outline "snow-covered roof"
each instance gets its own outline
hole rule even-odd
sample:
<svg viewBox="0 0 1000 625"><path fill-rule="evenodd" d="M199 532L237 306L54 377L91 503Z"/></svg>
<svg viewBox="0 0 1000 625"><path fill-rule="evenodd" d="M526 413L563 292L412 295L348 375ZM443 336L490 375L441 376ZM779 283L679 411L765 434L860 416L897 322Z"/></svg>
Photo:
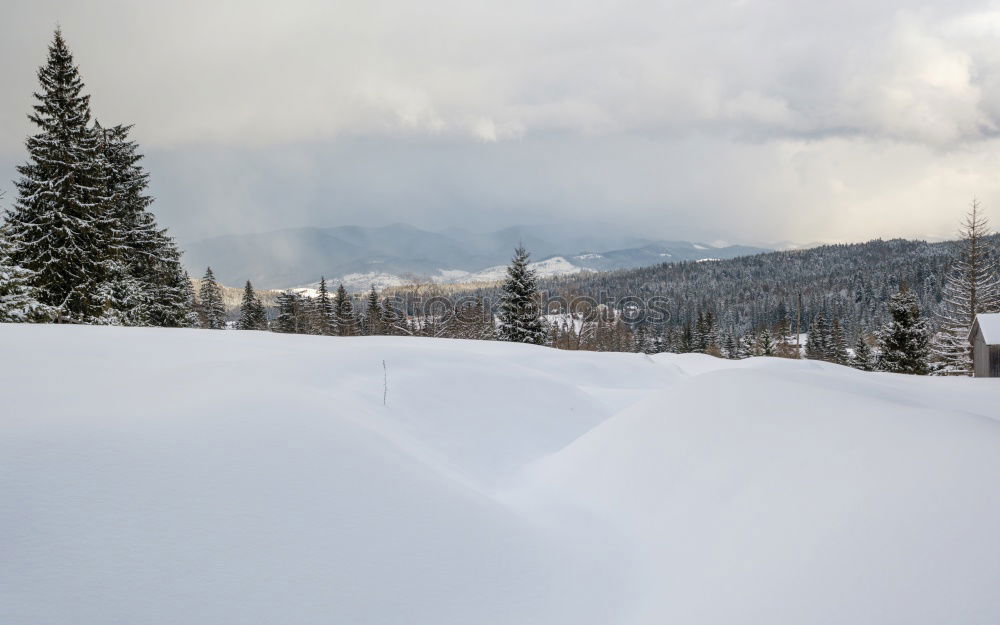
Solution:
<svg viewBox="0 0 1000 625"><path fill-rule="evenodd" d="M980 328L984 338L985 343L991 345L1000 344L1000 313L981 313L976 316L976 320L973 326L970 334L970 338L974 335L976 327Z"/></svg>

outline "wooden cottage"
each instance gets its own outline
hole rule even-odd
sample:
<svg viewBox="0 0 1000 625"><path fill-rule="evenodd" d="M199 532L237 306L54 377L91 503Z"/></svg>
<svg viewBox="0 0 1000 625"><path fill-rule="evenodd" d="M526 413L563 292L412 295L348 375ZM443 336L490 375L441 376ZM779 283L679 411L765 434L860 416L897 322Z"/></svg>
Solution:
<svg viewBox="0 0 1000 625"><path fill-rule="evenodd" d="M970 331L969 340L972 345L975 377L1000 377L1000 312L991 314L978 314Z"/></svg>

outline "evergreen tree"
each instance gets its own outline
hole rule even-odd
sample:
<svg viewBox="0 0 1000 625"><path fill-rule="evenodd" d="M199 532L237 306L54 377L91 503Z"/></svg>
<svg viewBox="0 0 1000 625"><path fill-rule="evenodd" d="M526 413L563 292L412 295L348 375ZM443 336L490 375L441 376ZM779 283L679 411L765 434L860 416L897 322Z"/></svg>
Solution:
<svg viewBox="0 0 1000 625"><path fill-rule="evenodd" d="M322 275L319 285L315 306L317 319L318 333L325 335L332 335L336 334L336 317L333 303L330 297L325 279Z"/></svg>
<svg viewBox="0 0 1000 625"><path fill-rule="evenodd" d="M364 333L367 335L381 335L386 334L384 315L379 298L373 285L369 292L364 320Z"/></svg>
<svg viewBox="0 0 1000 625"><path fill-rule="evenodd" d="M529 266L530 255L523 246L519 245L516 249L510 265L507 269L507 277L502 287L499 318L500 322L499 333L501 340L535 344L543 344L546 336L539 310L538 292L535 272Z"/></svg>
<svg viewBox="0 0 1000 625"><path fill-rule="evenodd" d="M0 227L0 322L41 322L50 320L52 312L48 307L40 303L35 296L35 291L31 284L32 274L27 270L14 264L9 254L10 246L5 235L4 230Z"/></svg>
<svg viewBox="0 0 1000 625"><path fill-rule="evenodd" d="M87 318L87 322L99 325L146 326L150 324L149 296L142 283L129 273L127 266L118 258L106 260L101 282L96 285L93 298L100 312L97 316Z"/></svg>
<svg viewBox="0 0 1000 625"><path fill-rule="evenodd" d="M827 360L829 353L829 332L826 319L821 311L813 320L812 324L810 325L806 343L806 358L816 360Z"/></svg>
<svg viewBox="0 0 1000 625"><path fill-rule="evenodd" d="M301 314L299 298L294 292L287 290L281 293L277 299L277 306L278 310L277 315L271 325L271 329L276 332L285 333L299 333L303 331L301 324Z"/></svg>
<svg viewBox="0 0 1000 625"><path fill-rule="evenodd" d="M199 296L203 316L202 327L208 329L224 329L226 320L225 308L223 302L221 288L215 279L212 269L208 267L200 285Z"/></svg>
<svg viewBox="0 0 1000 625"><path fill-rule="evenodd" d="M692 328L690 350L691 352L702 353L706 351L708 344L708 329L706 319L703 311L698 310L697 318Z"/></svg>
<svg viewBox="0 0 1000 625"><path fill-rule="evenodd" d="M928 339L925 320L921 318L915 295L904 285L896 295L892 296L888 305L890 320L880 335L880 345L879 368L884 371L909 374L926 375L928 371Z"/></svg>
<svg viewBox="0 0 1000 625"><path fill-rule="evenodd" d="M678 339L678 343L676 347L676 353L692 353L696 348L696 339L691 323L686 323Z"/></svg>
<svg viewBox="0 0 1000 625"><path fill-rule="evenodd" d="M41 87L29 118L39 130L25 141L30 158L18 168L20 176L16 184L19 196L13 208L6 213L9 254L13 264L29 270L31 283L42 303L55 308L57 315L84 322L102 314L98 290L103 281L111 233L107 212L110 199L106 193L106 168L101 157L97 133L90 127L89 96L83 93L84 85L60 30L56 30L46 64L37 72Z"/></svg>
<svg viewBox="0 0 1000 625"><path fill-rule="evenodd" d="M839 364L848 364L847 342L842 328L838 319L834 319L831 326L830 341L827 352L827 359L831 362Z"/></svg>
<svg viewBox="0 0 1000 625"><path fill-rule="evenodd" d="M197 306L192 281L180 262L180 252L175 247L168 252L166 248L161 249L164 258L171 259L160 265L156 272L159 276L158 282L145 282L152 292L148 298L150 324L159 327L196 327L198 323Z"/></svg>
<svg viewBox="0 0 1000 625"><path fill-rule="evenodd" d="M178 276L178 280L183 286L181 288L184 314L178 321L177 327L184 327L195 328L200 326L200 313L201 305L198 301L193 282L188 273L182 269Z"/></svg>
<svg viewBox="0 0 1000 625"><path fill-rule="evenodd" d="M992 252L987 238L990 234L988 221L981 215L978 202L974 200L963 222L952 263L942 293L943 300L938 315L940 330L933 339L932 346L935 374L972 375L972 356L968 336L976 314L1000 310L1000 284L996 258Z"/></svg>
<svg viewBox="0 0 1000 625"><path fill-rule="evenodd" d="M857 369L864 371L875 371L877 363L872 349L868 344L863 335L859 334L858 339L854 348L854 354L849 361L849 365Z"/></svg>
<svg viewBox="0 0 1000 625"><path fill-rule="evenodd" d="M757 340L757 346L756 353L761 356L774 356L776 352L776 347L770 331L767 327L764 327L761 332Z"/></svg>
<svg viewBox="0 0 1000 625"><path fill-rule="evenodd" d="M132 126L119 125L106 129L97 124L94 129L98 134L100 153L105 170L105 193L110 199L106 214L107 228L113 235L107 242L106 255L110 280L120 282L119 290L142 292L142 299L128 300L111 299L105 302L105 315L129 318L145 317L145 324L167 327L189 327L192 312L188 299L188 281L180 260L180 253L173 239L158 224L149 208L154 200L147 194L148 175L139 163L143 157L138 151L138 145L128 137Z"/></svg>
<svg viewBox="0 0 1000 625"><path fill-rule="evenodd" d="M736 339L732 333L726 333L726 334L723 340L723 355L729 359L734 359L738 358L738 349Z"/></svg>
<svg viewBox="0 0 1000 625"><path fill-rule="evenodd" d="M397 336L409 333L406 328L405 317L388 298L383 298L382 305L382 311L384 328L387 335Z"/></svg>
<svg viewBox="0 0 1000 625"><path fill-rule="evenodd" d="M241 330L263 330L267 329L266 311L256 294L249 279L246 283L241 303L241 308L240 317L237 324L237 328Z"/></svg>
<svg viewBox="0 0 1000 625"><path fill-rule="evenodd" d="M357 319L353 309L353 306L344 286L340 284L336 292L334 299L334 314L336 322L337 335L342 336L356 336L360 334Z"/></svg>
<svg viewBox="0 0 1000 625"><path fill-rule="evenodd" d="M299 334L323 335L324 331L324 321L318 306L318 298L311 297L304 293L296 294L297 298Z"/></svg>

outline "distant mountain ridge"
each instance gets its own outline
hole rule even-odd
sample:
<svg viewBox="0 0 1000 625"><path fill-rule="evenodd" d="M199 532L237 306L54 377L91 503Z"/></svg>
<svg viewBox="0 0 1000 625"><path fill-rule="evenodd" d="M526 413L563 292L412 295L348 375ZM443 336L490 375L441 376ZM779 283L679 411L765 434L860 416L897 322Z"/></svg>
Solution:
<svg viewBox="0 0 1000 625"><path fill-rule="evenodd" d="M634 268L666 262L730 258L769 251L765 248L735 245L721 247L684 241L663 241L618 234L575 233L562 226L517 226L484 233L455 229L439 232L426 231L407 224L395 224L379 227L344 226L323 228L307 227L252 234L219 236L186 245L184 261L193 276L199 276L208 265L223 284L238 285L250 278L258 288L277 289L312 284L322 275L356 290L397 285L416 280L455 282L492 280L501 276L515 246L522 242L531 253L542 275Z"/></svg>

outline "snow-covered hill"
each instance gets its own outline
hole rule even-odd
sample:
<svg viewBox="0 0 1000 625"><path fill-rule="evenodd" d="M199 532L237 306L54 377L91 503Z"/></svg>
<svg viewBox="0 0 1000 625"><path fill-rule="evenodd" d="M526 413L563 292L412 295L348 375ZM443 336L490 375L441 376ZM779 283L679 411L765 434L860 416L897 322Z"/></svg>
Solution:
<svg viewBox="0 0 1000 625"><path fill-rule="evenodd" d="M0 554L0 623L153 625L481 624L919 624L1000 622L1000 489L1000 380L933 379L862 373L829 364L769 359L729 362L701 356L580 353L513 344L387 337L337 338L243 332L0 325Z"/></svg>

